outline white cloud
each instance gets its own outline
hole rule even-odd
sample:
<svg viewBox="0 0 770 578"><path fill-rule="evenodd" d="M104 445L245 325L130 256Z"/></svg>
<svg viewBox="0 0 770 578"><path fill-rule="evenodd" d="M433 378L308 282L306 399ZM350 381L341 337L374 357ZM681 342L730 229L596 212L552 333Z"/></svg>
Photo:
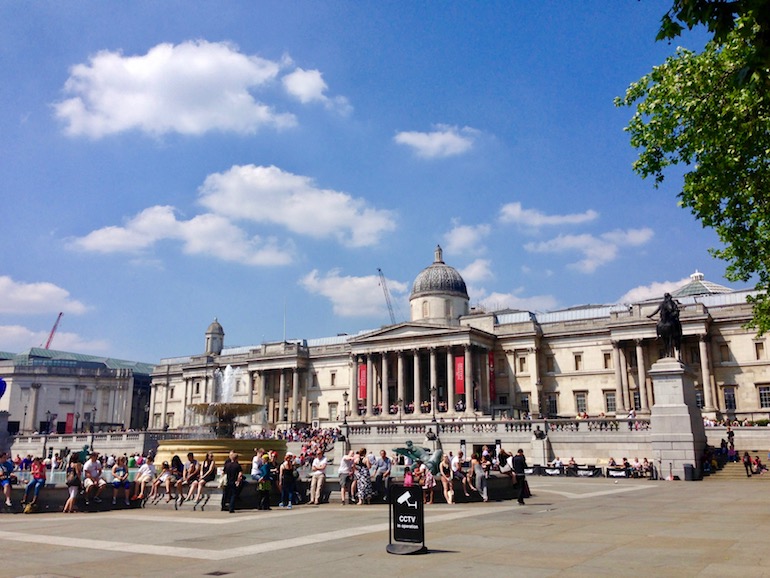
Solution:
<svg viewBox="0 0 770 578"><path fill-rule="evenodd" d="M173 206L155 206L146 209L128 221L124 227L111 226L96 230L85 236L71 240L70 247L91 252L110 253L123 252L134 253L151 247L162 240L168 239L182 241L184 253L195 255L208 255L227 261L231 261L252 265L284 265L293 261L293 250L291 246L280 247L275 239L256 236L249 238L246 233L222 216L210 214L199 215L187 221L177 220Z"/></svg>
<svg viewBox="0 0 770 578"><path fill-rule="evenodd" d="M281 78L285 91L304 104L315 102L321 102L326 108L336 110L343 114L347 114L352 110L346 98L339 96L331 98L325 94L328 88L327 84L323 79L322 73L317 70L306 70L299 68Z"/></svg>
<svg viewBox="0 0 770 578"><path fill-rule="evenodd" d="M324 276L320 276L318 270L313 270L300 280L300 284L310 293L324 296L332 302L334 314L344 317L363 317L378 316L386 318L388 314L384 295L378 275L373 275L361 277L341 276L339 270L331 270ZM392 296L405 293L408 288L408 284L387 279L388 288Z"/></svg>
<svg viewBox="0 0 770 578"><path fill-rule="evenodd" d="M394 139L396 143L411 147L417 156L428 159L449 157L463 154L471 149L479 132L469 127L460 128L456 126L436 125L434 132L426 132L406 131L397 133Z"/></svg>
<svg viewBox="0 0 770 578"><path fill-rule="evenodd" d="M470 284L480 283L494 278L491 261L487 259L477 259L460 271L461 275L466 282Z"/></svg>
<svg viewBox="0 0 770 578"><path fill-rule="evenodd" d="M54 105L57 117L66 122L66 132L71 135L83 135L97 139L109 134L130 130L138 130L155 135L172 132L197 135L213 130L229 131L250 134L265 126L281 128L296 125L296 119L292 114L276 112L272 107L255 100L250 91L267 86L275 81L283 64L239 52L236 47L226 43L212 43L201 40L185 42L177 45L166 43L157 45L141 56L125 56L119 52L102 51L91 57L88 63L73 66L64 87L68 98Z"/></svg>
<svg viewBox="0 0 770 578"><path fill-rule="evenodd" d="M578 213L561 215L548 215L534 209L524 209L520 202L513 202L503 206L500 211L499 220L504 223L514 223L524 225L528 227L537 228L543 226L584 224L596 220L599 215L596 211L590 209L582 213Z"/></svg>
<svg viewBox="0 0 770 578"><path fill-rule="evenodd" d="M42 314L62 311L61 312L78 315L84 313L88 308L78 300L72 299L68 291L50 282L43 282L27 283L15 281L10 276L0 276L0 313L13 314Z"/></svg>
<svg viewBox="0 0 770 578"><path fill-rule="evenodd" d="M527 311L546 311L555 309L558 303L554 297L549 295L539 295L528 297L522 296L523 288L510 293L493 292L488 294L484 288L473 288L469 287L469 294L473 303L479 303L486 311L497 311L505 309L513 309Z"/></svg>
<svg viewBox="0 0 770 578"><path fill-rule="evenodd" d="M653 231L647 227L642 229L618 230L605 233L597 237L591 234L573 235L561 235L548 241L526 244L524 248L528 251L535 253L556 253L575 252L582 253L583 258L569 266L585 273L592 273L599 267L616 259L620 248L626 246L639 246L648 242L653 236Z"/></svg>
<svg viewBox="0 0 770 578"><path fill-rule="evenodd" d="M491 230L490 226L486 224L481 224L473 226L467 225L461 225L455 221L454 227L448 232L444 236L445 243L444 248L449 254L478 254L483 253L486 249L483 241L489 234Z"/></svg>
<svg viewBox="0 0 770 578"><path fill-rule="evenodd" d="M21 352L30 348L44 346L48 339L51 330L38 331L17 325L0 326L0 350L15 353ZM74 333L62 331L57 331L50 349L66 351L102 353L109 350L109 343L102 340L87 340Z"/></svg>
<svg viewBox="0 0 770 578"><path fill-rule="evenodd" d="M642 286L638 286L630 290L618 299L618 303L635 303L661 297L668 292L670 293L690 282L690 278L686 277L677 281L654 282L648 285Z"/></svg>
<svg viewBox="0 0 770 578"><path fill-rule="evenodd" d="M200 203L215 213L234 219L242 219L260 223L270 223L283 226L295 233L316 238L335 238L342 244L354 247L375 245L385 233L396 229L393 212L369 207L363 199L354 198L346 193L317 187L311 178L286 172L274 166L233 166L228 172L209 175L200 189Z"/></svg>

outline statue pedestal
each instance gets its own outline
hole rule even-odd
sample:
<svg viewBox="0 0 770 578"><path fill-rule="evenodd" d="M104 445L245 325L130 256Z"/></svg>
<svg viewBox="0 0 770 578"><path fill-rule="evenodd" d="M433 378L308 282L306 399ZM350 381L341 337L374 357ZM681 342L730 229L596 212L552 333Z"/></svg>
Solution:
<svg viewBox="0 0 770 578"><path fill-rule="evenodd" d="M660 360L653 365L649 372L654 385L655 399L650 418L653 458L662 478L667 478L671 475L677 476L682 480L687 479L685 464L694 466L694 479L699 479L699 460L706 443L706 439L702 415L696 404L695 391L692 377L681 362L673 358L668 357Z"/></svg>
<svg viewBox="0 0 770 578"><path fill-rule="evenodd" d="M534 437L531 440L530 448L531 450L531 463L546 466L552 461L551 454L551 447L547 436L541 439Z"/></svg>

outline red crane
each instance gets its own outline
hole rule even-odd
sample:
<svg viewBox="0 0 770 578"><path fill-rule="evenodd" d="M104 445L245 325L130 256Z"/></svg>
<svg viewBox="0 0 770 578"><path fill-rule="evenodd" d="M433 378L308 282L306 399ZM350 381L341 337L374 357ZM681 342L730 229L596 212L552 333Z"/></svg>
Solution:
<svg viewBox="0 0 770 578"><path fill-rule="evenodd" d="M63 314L63 312L59 312L58 316L54 325L50 333L44 348L47 350L52 342L53 339L58 327L60 321Z"/></svg>

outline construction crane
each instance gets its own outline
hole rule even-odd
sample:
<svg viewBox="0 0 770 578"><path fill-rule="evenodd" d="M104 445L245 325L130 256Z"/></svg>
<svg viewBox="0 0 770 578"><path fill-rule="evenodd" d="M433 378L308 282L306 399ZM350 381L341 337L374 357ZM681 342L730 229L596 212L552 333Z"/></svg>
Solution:
<svg viewBox="0 0 770 578"><path fill-rule="evenodd" d="M44 349L48 350L51 344L63 314L63 312L59 312L55 323L53 326L45 345Z"/></svg>
<svg viewBox="0 0 770 578"><path fill-rule="evenodd" d="M387 285L385 277L381 269L379 267L378 270L380 280L380 284L383 290L386 302L389 312L392 324L395 325L396 324L396 320L390 294Z"/></svg>

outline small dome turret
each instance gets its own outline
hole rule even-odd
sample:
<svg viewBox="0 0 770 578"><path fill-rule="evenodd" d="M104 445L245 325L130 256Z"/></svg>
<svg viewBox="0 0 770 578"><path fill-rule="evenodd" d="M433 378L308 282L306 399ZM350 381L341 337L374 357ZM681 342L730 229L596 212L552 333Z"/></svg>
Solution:
<svg viewBox="0 0 770 578"><path fill-rule="evenodd" d="M205 350L206 354L220 355L223 348L225 334L223 328L216 318L209 326L206 332L206 346Z"/></svg>

